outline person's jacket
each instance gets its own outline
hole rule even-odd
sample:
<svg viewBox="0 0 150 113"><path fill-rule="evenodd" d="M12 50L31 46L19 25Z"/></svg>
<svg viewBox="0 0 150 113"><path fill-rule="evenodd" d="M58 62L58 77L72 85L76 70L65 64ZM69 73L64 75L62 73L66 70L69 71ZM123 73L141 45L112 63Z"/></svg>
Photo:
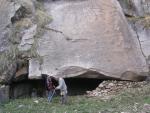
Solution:
<svg viewBox="0 0 150 113"><path fill-rule="evenodd" d="M46 82L47 86L47 90L54 90L55 88L55 87L51 79L52 78L47 77L47 81Z"/></svg>
<svg viewBox="0 0 150 113"><path fill-rule="evenodd" d="M58 82L59 84L56 88L56 89L60 89L60 91L66 93L67 95L67 87L65 82L63 78L59 78Z"/></svg>

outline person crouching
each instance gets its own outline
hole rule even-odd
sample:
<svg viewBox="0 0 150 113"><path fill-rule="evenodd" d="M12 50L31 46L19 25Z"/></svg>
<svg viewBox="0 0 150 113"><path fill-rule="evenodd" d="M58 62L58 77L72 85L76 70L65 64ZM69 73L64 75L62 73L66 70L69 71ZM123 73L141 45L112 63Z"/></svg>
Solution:
<svg viewBox="0 0 150 113"><path fill-rule="evenodd" d="M58 81L58 86L54 89L56 90L60 90L61 100L61 104L66 104L67 102L67 93L68 93L66 84L63 78L60 77L55 79Z"/></svg>

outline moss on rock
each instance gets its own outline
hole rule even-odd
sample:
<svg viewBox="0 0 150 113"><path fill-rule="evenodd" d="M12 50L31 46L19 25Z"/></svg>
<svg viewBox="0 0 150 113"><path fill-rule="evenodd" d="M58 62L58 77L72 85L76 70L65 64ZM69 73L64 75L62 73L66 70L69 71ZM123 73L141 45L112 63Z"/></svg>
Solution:
<svg viewBox="0 0 150 113"><path fill-rule="evenodd" d="M149 29L150 27L150 16L148 15L143 17L138 16L140 17L132 17L134 16L130 17L127 17L128 20L135 23L135 22L139 22L142 26L143 24L143 27Z"/></svg>
<svg viewBox="0 0 150 113"><path fill-rule="evenodd" d="M52 18L45 12L41 10L36 10L35 17L35 19L37 23L40 27L42 27L51 21L52 21Z"/></svg>

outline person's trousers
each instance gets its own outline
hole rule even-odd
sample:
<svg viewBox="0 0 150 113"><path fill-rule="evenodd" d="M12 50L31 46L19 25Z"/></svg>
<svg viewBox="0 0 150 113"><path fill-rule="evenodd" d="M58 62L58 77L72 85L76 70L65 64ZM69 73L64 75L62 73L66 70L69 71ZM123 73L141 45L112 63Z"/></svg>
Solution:
<svg viewBox="0 0 150 113"><path fill-rule="evenodd" d="M49 90L51 91L48 91L48 102L51 102L52 100L52 98L54 94L53 95L54 91L53 90Z"/></svg>
<svg viewBox="0 0 150 113"><path fill-rule="evenodd" d="M66 104L67 102L67 94L63 94L62 96L61 94L61 104Z"/></svg>

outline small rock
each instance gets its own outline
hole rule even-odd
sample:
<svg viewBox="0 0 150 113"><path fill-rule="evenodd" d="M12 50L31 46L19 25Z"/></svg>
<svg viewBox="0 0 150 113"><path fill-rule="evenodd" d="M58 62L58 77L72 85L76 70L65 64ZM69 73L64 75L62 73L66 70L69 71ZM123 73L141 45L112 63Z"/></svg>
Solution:
<svg viewBox="0 0 150 113"><path fill-rule="evenodd" d="M20 108L24 107L24 105L20 105L16 108Z"/></svg>
<svg viewBox="0 0 150 113"><path fill-rule="evenodd" d="M99 85L100 89L101 88L105 86L102 84Z"/></svg>
<svg viewBox="0 0 150 113"><path fill-rule="evenodd" d="M146 111L150 111L150 104L144 104L143 108L145 112Z"/></svg>
<svg viewBox="0 0 150 113"><path fill-rule="evenodd" d="M113 86L115 85L112 83L107 84L112 87Z"/></svg>
<svg viewBox="0 0 150 113"><path fill-rule="evenodd" d="M40 102L38 100L34 100L34 102L38 104Z"/></svg>
<svg viewBox="0 0 150 113"><path fill-rule="evenodd" d="M123 113L130 113L128 112L120 112Z"/></svg>

